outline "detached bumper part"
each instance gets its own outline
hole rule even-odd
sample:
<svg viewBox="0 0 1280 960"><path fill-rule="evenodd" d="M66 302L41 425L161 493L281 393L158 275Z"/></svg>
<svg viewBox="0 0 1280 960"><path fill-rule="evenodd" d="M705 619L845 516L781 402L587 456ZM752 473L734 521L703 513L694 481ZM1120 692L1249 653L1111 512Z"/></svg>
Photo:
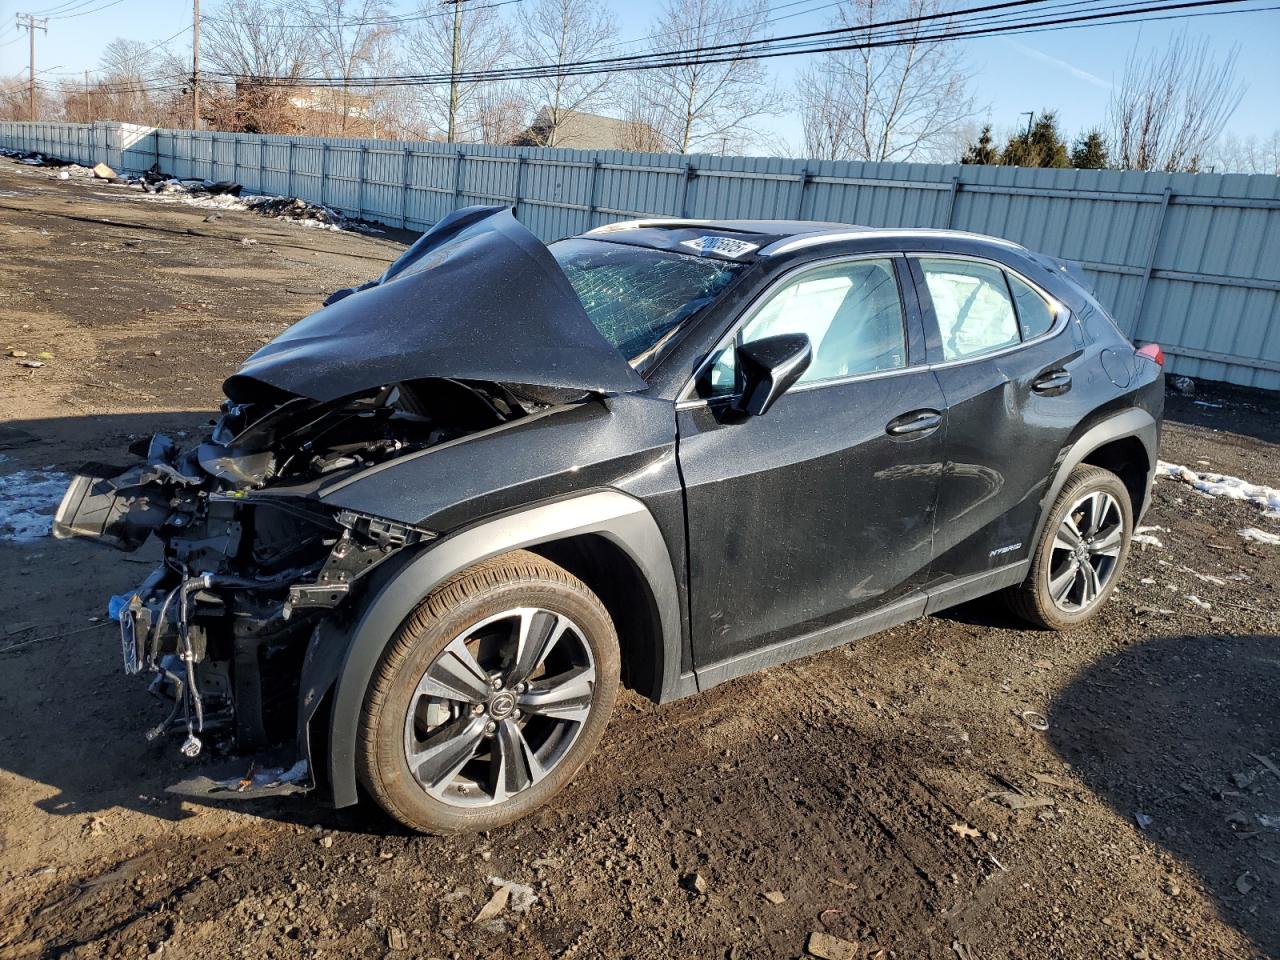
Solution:
<svg viewBox="0 0 1280 960"><path fill-rule="evenodd" d="M171 511L168 503L153 501L143 488L141 468L135 468L109 478L78 475L74 477L60 503L53 522L52 533L57 540L78 537L94 539L126 551L134 550L145 541L148 535L162 525Z"/></svg>

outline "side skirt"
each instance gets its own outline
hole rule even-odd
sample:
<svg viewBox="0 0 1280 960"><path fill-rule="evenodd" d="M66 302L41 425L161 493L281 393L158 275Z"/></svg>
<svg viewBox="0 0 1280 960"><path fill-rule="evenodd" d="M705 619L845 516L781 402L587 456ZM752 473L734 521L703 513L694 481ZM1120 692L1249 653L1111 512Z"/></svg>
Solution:
<svg viewBox="0 0 1280 960"><path fill-rule="evenodd" d="M726 681L852 642L893 627L1022 582L1030 566L1030 560L1024 560L986 572L942 583L908 596L877 610L862 614L847 621L695 669L693 677L700 692Z"/></svg>

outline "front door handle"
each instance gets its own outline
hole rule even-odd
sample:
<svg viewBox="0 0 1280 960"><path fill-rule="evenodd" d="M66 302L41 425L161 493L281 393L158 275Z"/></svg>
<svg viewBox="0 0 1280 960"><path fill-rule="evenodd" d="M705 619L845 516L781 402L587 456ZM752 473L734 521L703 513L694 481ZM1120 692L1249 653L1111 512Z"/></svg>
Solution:
<svg viewBox="0 0 1280 960"><path fill-rule="evenodd" d="M1058 369L1044 374L1033 383L1032 388L1036 393L1046 396L1057 396L1066 392L1071 388L1072 380L1070 373L1064 370Z"/></svg>
<svg viewBox="0 0 1280 960"><path fill-rule="evenodd" d="M942 416L940 412L932 409L923 409L906 413L890 421L886 427L886 431L889 435L897 437L916 437L931 433L939 427L942 421Z"/></svg>

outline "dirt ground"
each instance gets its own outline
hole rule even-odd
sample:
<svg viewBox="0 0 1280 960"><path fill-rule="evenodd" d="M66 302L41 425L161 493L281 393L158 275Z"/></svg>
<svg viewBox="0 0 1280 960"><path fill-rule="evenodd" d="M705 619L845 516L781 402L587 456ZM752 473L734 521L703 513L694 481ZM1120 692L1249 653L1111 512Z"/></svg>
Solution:
<svg viewBox="0 0 1280 960"><path fill-rule="evenodd" d="M79 543L0 542L0 957L115 957L786 958L824 951L819 932L857 943L857 958L1246 958L1280 954L1280 546L1243 540L1239 528L1280 529L1250 504L1204 498L1176 480L1159 480L1149 523L1164 546L1137 547L1119 593L1094 624L1065 635L1022 630L988 603L972 605L661 707L625 695L598 754L551 808L492 834L439 840L407 834L370 809L335 812L311 796L220 807L176 799L163 788L190 772L173 743L147 745L142 734L160 710L138 681L120 673L118 642L101 618L106 597L139 582L155 554L125 555ZM220 380L260 343L317 306L322 292L373 276L400 248L388 239L310 229L236 212L206 223L206 210L148 200L119 186L50 179L50 171L0 161L0 347L47 355L37 369L0 357L0 480L22 474L34 483L88 460L121 462L131 436L197 429L218 401ZM1202 390L1195 399L1171 398L1163 458L1280 486L1280 404L1252 395ZM474 923L498 877L534 887L531 909Z"/></svg>

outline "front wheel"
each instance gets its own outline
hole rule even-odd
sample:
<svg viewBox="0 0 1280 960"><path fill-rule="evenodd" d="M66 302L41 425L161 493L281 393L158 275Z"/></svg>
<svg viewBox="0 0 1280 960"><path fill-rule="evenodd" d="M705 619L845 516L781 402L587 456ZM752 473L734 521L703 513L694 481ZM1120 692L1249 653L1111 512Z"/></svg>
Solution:
<svg viewBox="0 0 1280 960"><path fill-rule="evenodd" d="M1066 629L1093 618L1113 591L1127 558L1133 529L1132 509L1128 492L1120 478L1104 468L1082 464L1073 470L1051 509L1025 581L1005 594L1010 608L1018 616L1038 626L1056 630Z"/></svg>
<svg viewBox="0 0 1280 960"><path fill-rule="evenodd" d="M436 834L483 830L506 824L543 804L568 783L597 744L608 721L619 685L619 648L612 620L595 594L564 569L530 552L516 551L470 567L436 589L400 629L383 654L367 694L362 715L358 771L365 788L388 813L411 828Z"/></svg>

